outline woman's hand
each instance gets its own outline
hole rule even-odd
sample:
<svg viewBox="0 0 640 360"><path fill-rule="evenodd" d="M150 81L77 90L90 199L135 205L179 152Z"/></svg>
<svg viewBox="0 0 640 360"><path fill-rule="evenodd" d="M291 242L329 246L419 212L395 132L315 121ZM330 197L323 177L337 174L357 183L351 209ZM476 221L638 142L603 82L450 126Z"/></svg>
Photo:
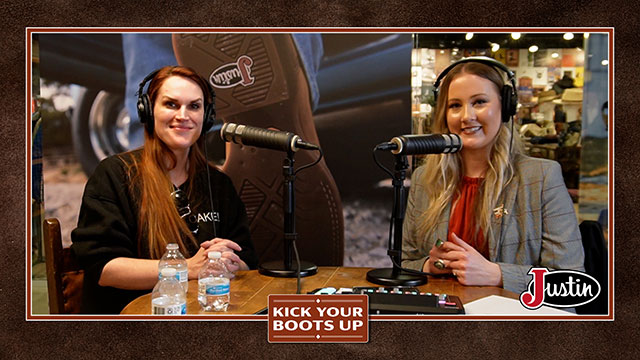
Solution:
<svg viewBox="0 0 640 360"><path fill-rule="evenodd" d="M431 249L429 253L429 257L423 266L423 271L436 274L450 274L451 270L448 266L450 260L445 260L451 258L448 254L453 251L465 251L461 247L451 242L444 241L438 240ZM444 264L444 268L440 269L435 265L439 260Z"/></svg>
<svg viewBox="0 0 640 360"><path fill-rule="evenodd" d="M242 249L238 244L230 240L226 239L219 238L215 238L208 241L203 242L200 247L206 249L207 253L211 251L218 251L222 253L225 252L241 251Z"/></svg>
<svg viewBox="0 0 640 360"><path fill-rule="evenodd" d="M242 260L236 254L232 252L223 252L222 255L222 260L225 264L230 272L234 273L239 270L250 270L247 264Z"/></svg>
<svg viewBox="0 0 640 360"><path fill-rule="evenodd" d="M222 253L222 260L225 264L230 272L235 272L239 270L248 270L249 268L246 264L234 251L241 251L242 249L238 244L228 239L216 238L201 243L201 249L205 249L207 254L212 251L218 251Z"/></svg>
<svg viewBox="0 0 640 360"><path fill-rule="evenodd" d="M206 249L200 247L197 253L191 258L187 259L188 275L188 279L190 280L194 279L198 279L199 272L204 264L208 261L206 253Z"/></svg>
<svg viewBox="0 0 640 360"><path fill-rule="evenodd" d="M451 241L446 243L450 243L457 246L461 250L450 251L443 255L447 267L457 278L460 283L464 285L497 286L502 286L502 275L499 265L488 260L483 256L474 248L452 232Z"/></svg>

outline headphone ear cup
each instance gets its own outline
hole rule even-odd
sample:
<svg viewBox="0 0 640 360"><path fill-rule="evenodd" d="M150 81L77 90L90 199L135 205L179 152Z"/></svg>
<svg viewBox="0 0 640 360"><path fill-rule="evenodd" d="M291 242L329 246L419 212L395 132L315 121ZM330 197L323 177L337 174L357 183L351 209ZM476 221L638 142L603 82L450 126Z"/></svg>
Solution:
<svg viewBox="0 0 640 360"><path fill-rule="evenodd" d="M154 120L150 102L150 100L147 94L141 94L138 99L137 106L138 114L140 122L144 124L146 129L150 135L153 133Z"/></svg>
<svg viewBox="0 0 640 360"><path fill-rule="evenodd" d="M505 84L502 90L502 121L506 123L508 122L512 116L516 114L517 104L517 98L515 94L511 85Z"/></svg>
<svg viewBox="0 0 640 360"><path fill-rule="evenodd" d="M203 121L203 125L202 129L201 136L206 134L211 128L215 122L215 108L213 104L209 104L205 109L205 111Z"/></svg>
<svg viewBox="0 0 640 360"><path fill-rule="evenodd" d="M213 126L215 124L216 118L215 102L216 96L215 92L213 88L209 82L207 82L211 97L211 102L205 108L205 112L203 122L203 126L201 136L205 135Z"/></svg>

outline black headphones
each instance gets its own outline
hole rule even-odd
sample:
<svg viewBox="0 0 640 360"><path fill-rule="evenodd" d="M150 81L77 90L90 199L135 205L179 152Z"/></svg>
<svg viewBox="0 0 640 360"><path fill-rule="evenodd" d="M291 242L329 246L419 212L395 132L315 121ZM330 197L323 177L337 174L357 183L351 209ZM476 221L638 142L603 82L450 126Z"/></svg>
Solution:
<svg viewBox="0 0 640 360"><path fill-rule="evenodd" d="M154 78L161 69L156 69L144 78L142 82L140 83L138 92L136 93L138 97L137 104L137 110L140 122L144 124L147 131L151 136L153 133L154 125L153 108L148 94L144 92L144 88L145 84ZM214 125L216 112L215 109L215 92L209 81L203 81L207 84L212 100L209 104L205 98L204 100L205 104L202 130L201 135L206 134L209 129Z"/></svg>
<svg viewBox="0 0 640 360"><path fill-rule="evenodd" d="M518 100L515 79L515 74L510 69L500 62L492 58L479 56L464 58L450 65L441 72L434 84L434 101L437 101L440 83L451 70L457 65L462 63L473 62L485 64L495 69L499 69L507 74L509 83L503 85L501 91L501 96L502 106L501 110L502 118L502 122L507 123L515 113L516 115Z"/></svg>

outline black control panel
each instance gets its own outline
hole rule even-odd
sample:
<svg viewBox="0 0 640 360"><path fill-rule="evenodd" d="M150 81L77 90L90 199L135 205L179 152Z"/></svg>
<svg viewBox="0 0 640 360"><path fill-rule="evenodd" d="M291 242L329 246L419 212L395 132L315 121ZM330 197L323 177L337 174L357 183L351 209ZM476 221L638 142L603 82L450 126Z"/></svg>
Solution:
<svg viewBox="0 0 640 360"><path fill-rule="evenodd" d="M410 287L353 287L353 294L366 294L369 298L369 302L370 314L465 314L464 308L460 299L456 296L444 294L421 293L418 288Z"/></svg>

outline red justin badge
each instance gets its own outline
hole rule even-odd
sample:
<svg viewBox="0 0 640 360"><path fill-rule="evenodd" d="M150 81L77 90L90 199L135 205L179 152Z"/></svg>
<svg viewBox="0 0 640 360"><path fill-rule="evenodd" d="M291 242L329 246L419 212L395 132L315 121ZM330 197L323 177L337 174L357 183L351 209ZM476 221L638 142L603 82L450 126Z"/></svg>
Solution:
<svg viewBox="0 0 640 360"><path fill-rule="evenodd" d="M269 311L268 324L268 342L273 343L291 343L295 342L306 343L364 343L368 342L369 333L368 316L368 295L342 295L336 294L334 295L269 295L268 307Z"/></svg>
<svg viewBox="0 0 640 360"><path fill-rule="evenodd" d="M532 267L527 274L534 276L529 283L527 290L521 293L520 299L521 304L527 309L534 310L544 305L559 308L563 308L574 307L586 304L596 299L600 293L601 287L598 281L593 277L583 272L571 270L557 270L551 271L546 268L542 268Z"/></svg>

